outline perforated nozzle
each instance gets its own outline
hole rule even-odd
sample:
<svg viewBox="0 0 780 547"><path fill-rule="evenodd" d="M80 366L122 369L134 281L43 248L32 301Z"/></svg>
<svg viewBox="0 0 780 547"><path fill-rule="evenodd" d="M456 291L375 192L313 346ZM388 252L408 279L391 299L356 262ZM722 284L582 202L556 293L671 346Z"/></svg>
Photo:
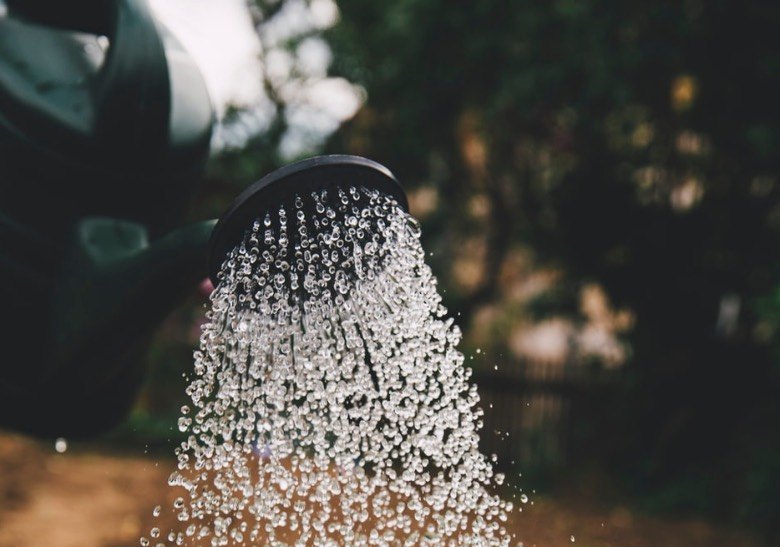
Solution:
<svg viewBox="0 0 780 547"><path fill-rule="evenodd" d="M209 248L209 275L215 286L218 282L217 276L225 259L232 249L241 242L247 229L252 227L254 221L264 216L266 212L302 194L324 189L346 187L346 185L361 186L381 192L395 198L399 205L408 211L408 202L404 191L390 170L378 163L362 157L347 155L328 155L314 157L285 166L272 172L250 186L237 197L220 218L211 236Z"/></svg>

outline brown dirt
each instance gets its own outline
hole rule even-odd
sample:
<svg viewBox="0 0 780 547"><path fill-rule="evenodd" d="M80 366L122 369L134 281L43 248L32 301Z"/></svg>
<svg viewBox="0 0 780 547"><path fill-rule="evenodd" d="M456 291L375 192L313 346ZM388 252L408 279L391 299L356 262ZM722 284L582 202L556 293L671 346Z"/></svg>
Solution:
<svg viewBox="0 0 780 547"><path fill-rule="evenodd" d="M152 524L152 508L159 503L169 507L172 496L166 478L174 466L172 459L120 454L92 445L72 445L65 454L56 454L52 444L45 444L14 434L0 433L0 547L118 547L139 545L138 539ZM762 547L760 543L738 533L695 520L672 521L637 515L624 508L597 509L559 501L536 499L533 505L527 503L509 524L516 537L512 545L544 547L552 546L687 547Z"/></svg>

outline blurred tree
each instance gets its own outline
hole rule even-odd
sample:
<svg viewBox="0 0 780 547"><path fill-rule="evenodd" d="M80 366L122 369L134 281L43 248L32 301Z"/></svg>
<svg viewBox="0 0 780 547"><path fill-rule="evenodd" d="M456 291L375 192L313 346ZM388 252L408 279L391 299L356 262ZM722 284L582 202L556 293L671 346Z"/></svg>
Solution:
<svg viewBox="0 0 780 547"><path fill-rule="evenodd" d="M624 389L582 448L580 460L596 459L657 506L737 517L777 535L778 483L779 376L771 348L778 326L778 267L780 263L780 153L780 48L775 35L780 22L780 4L767 1L683 1L637 2L556 0L540 2L409 0L385 3L341 0L341 23L326 34L334 50L334 70L367 89L368 104L330 143L330 149L367 155L392 166L401 180L410 184L413 209L424 221L426 244L452 307L467 326L486 308L508 310L513 304L506 286L506 272L519 253L527 252L533 265L565 273L531 308L537 315L562 314L583 321L577 302L584 282L600 283L616 307L629 309L637 321L626 340L632 350ZM505 337L491 342L499 351L511 344ZM497 319L494 333L506 334Z"/></svg>
<svg viewBox="0 0 780 547"><path fill-rule="evenodd" d="M352 117L363 101L363 90L341 77L335 77L329 73L332 55L329 45L323 38L323 32L338 22L339 10L334 0L248 0L246 5L257 40L252 44L259 52L261 62L248 65L247 70L260 81L259 90L250 89L246 98L237 93L239 104L221 104L217 110L221 113L214 135L208 183L193 212L195 217L218 216L238 193L251 182L284 163L316 153L326 138L338 128L344 120Z"/></svg>
<svg viewBox="0 0 780 547"><path fill-rule="evenodd" d="M317 150L323 136L339 125L313 107L307 90L337 74L366 88L369 102L329 141L328 150L367 155L390 166L409 188L412 211L423 220L425 242L449 305L466 329L466 342L506 356L524 349L516 327L554 317L550 327L598 323L624 344L613 352L602 338L592 356L574 326L566 330L572 359L597 357L605 366L628 357L622 390L593 408L580 442L572 448L574 468L597 462L654 507L735 517L777 535L780 446L780 365L780 188L778 176L780 133L780 48L774 36L780 22L780 5L771 1L701 0L634 2L401 0L387 3L340 0L340 18L331 0L260 0L250 3L263 48L263 79L267 102L259 110L234 110L228 115L222 153L211 162L209 179L193 215L218 215L243 186L290 158ZM155 353L166 368L171 354L183 355L176 376L189 370L189 313L162 335ZM163 388L145 400L149 410L170 399Z"/></svg>

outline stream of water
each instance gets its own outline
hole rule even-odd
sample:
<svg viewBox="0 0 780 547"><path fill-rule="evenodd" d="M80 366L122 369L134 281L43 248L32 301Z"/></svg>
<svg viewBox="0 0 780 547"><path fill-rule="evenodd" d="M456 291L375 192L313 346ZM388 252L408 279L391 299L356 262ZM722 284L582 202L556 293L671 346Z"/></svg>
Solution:
<svg viewBox="0 0 780 547"><path fill-rule="evenodd" d="M178 428L189 436L177 450L178 468L168 479L178 496L171 506L181 524L181 530L152 529L141 545L509 545L510 538L503 525L513 507L493 492L504 480L477 446L482 417L478 395L457 345L462 335L442 305L435 278L425 262L419 226L392 198L364 188L345 186L343 190L318 191L295 199L257 220L223 265L195 356L194 374L186 391L192 402L183 408Z"/></svg>

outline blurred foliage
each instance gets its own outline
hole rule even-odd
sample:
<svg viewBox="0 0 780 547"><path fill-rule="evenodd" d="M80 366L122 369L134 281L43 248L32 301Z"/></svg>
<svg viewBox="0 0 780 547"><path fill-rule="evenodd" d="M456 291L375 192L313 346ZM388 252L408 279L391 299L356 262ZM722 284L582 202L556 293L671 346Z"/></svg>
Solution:
<svg viewBox="0 0 780 547"><path fill-rule="evenodd" d="M780 25L780 4L771 1L675 0L644 2L606 0L482 1L407 0L376 2L340 0L340 23L324 34L333 51L333 72L367 89L368 103L326 144L326 151L365 155L390 166L409 191L412 212L422 220L424 243L448 306L464 329L466 350L477 348L510 367L523 361L523 332L539 322L569 328L566 359L613 368L624 362L619 390L590 398L576 420L566 475L597 468L647 509L731 519L779 538L780 404L780 170L780 47L775 35ZM216 216L243 186L281 163L276 149L286 127L281 119L242 148L214 158L193 216ZM590 327L606 335L596 350L576 346ZM493 364L477 356L477 367Z"/></svg>
<svg viewBox="0 0 780 547"><path fill-rule="evenodd" d="M468 342L472 332L485 329L494 352L511 353L502 323L516 324L526 314L585 320L578 301L587 282L602 286L613 308L629 310L635 320L622 336L629 348L625 387L593 422L571 464L599 462L649 507L735 518L777 535L778 447L776 440L779 423L776 327L780 303L776 291L780 261L780 208L778 179L780 132L780 48L774 34L780 22L780 5L771 2L703 1L624 2L598 1L451 2L422 0L376 3L342 0L342 22L329 33L337 72L367 88L367 106L330 142L330 149L367 155L389 165L411 189L412 205L423 219L426 245L450 306L462 319ZM513 252L527 256L521 279L546 268L561 275L545 290L519 305L507 276Z"/></svg>

